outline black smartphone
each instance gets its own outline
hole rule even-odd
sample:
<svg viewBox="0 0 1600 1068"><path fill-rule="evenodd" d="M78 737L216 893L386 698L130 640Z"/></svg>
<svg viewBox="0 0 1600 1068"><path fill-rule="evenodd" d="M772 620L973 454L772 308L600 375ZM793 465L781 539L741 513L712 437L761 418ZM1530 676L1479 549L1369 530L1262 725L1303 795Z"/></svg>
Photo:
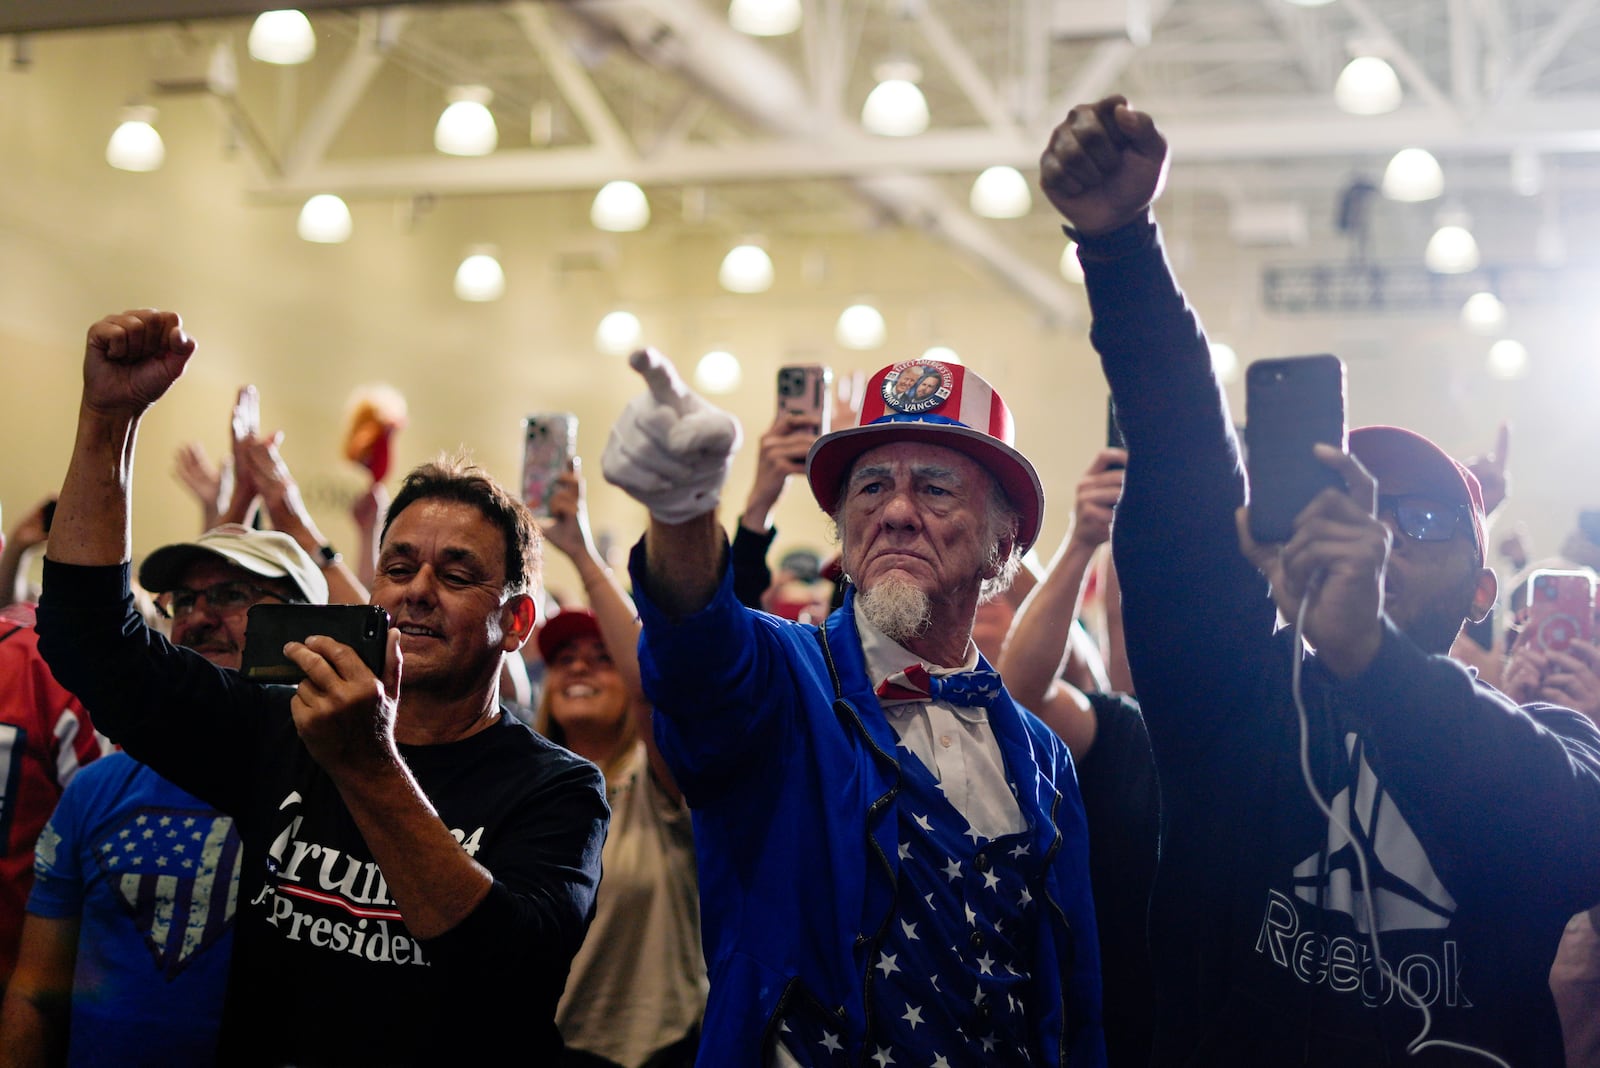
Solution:
<svg viewBox="0 0 1600 1068"><path fill-rule="evenodd" d="M49 533L53 524L53 519L57 505L57 501L53 499L46 502L41 509L41 517L43 530L47 534Z"/></svg>
<svg viewBox="0 0 1600 1068"><path fill-rule="evenodd" d="M261 603L251 607L248 614L245 646L242 655L241 672L246 677L259 682L297 684L304 676L300 669L283 654L283 646L290 641L304 642L311 635L325 635L353 648L374 675L381 679L384 671L389 616L381 607L361 605L325 605Z"/></svg>
<svg viewBox="0 0 1600 1068"><path fill-rule="evenodd" d="M1114 398L1108 394L1106 405L1106 445L1110 448L1126 449L1126 442L1123 436L1117 417ZM1107 469L1120 469L1125 466L1121 464L1109 465Z"/></svg>
<svg viewBox="0 0 1600 1068"><path fill-rule="evenodd" d="M1336 356L1322 354L1255 361L1247 371L1247 417L1245 433L1247 447L1251 536L1259 543L1281 543L1291 538L1294 518L1326 487L1343 487L1342 476L1315 459L1312 446L1322 442L1344 450L1346 446L1344 365Z"/></svg>

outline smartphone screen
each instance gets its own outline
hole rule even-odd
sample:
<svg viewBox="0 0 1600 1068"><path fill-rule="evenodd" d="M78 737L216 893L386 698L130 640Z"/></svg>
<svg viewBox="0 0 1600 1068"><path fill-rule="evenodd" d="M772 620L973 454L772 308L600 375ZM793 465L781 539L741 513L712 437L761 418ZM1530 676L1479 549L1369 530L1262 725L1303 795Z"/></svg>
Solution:
<svg viewBox="0 0 1600 1068"><path fill-rule="evenodd" d="M1341 476L1315 459L1312 446L1322 442L1342 449L1346 447L1344 369L1341 360L1329 354L1261 360L1252 364L1247 373L1247 415L1246 432L1251 536L1262 544L1286 542L1292 534L1294 519L1323 488L1343 486Z"/></svg>
<svg viewBox="0 0 1600 1068"><path fill-rule="evenodd" d="M576 451L577 416L568 412L532 413L523 420L524 436L524 452L522 478L523 501L534 514L541 517L550 517L549 496L555 482L566 470Z"/></svg>
<svg viewBox="0 0 1600 1068"><path fill-rule="evenodd" d="M385 664L388 616L382 608L365 605L325 605L260 603L249 608L245 647L242 654L241 673L247 678L262 682L297 684L304 676L298 667L283 654L283 646L290 641L304 642L311 635L325 635L355 649L375 676L382 677Z"/></svg>

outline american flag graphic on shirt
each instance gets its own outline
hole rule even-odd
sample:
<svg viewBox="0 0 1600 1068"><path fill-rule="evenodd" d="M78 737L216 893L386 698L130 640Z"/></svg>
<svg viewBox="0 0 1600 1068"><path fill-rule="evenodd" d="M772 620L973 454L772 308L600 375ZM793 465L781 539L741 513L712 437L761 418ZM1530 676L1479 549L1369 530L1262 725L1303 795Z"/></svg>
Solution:
<svg viewBox="0 0 1600 1068"><path fill-rule="evenodd" d="M97 860L140 932L157 968L169 979L178 973L202 950L223 936L236 908L240 843L231 818L209 810L143 808L109 831L97 847Z"/></svg>

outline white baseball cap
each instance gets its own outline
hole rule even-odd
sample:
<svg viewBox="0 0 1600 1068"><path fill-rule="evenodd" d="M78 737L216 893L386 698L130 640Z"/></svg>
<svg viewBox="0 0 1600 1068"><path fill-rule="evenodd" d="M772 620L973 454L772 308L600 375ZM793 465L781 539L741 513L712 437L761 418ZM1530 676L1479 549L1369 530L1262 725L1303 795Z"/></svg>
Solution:
<svg viewBox="0 0 1600 1068"><path fill-rule="evenodd" d="M153 594L169 592L178 586L185 571L196 561L207 557L216 558L256 575L269 578L287 578L298 588L306 601L315 604L328 604L328 584L320 569L294 540L283 532L255 530L238 524L225 524L206 532L194 542L172 544L155 550L146 557L139 570L139 583Z"/></svg>

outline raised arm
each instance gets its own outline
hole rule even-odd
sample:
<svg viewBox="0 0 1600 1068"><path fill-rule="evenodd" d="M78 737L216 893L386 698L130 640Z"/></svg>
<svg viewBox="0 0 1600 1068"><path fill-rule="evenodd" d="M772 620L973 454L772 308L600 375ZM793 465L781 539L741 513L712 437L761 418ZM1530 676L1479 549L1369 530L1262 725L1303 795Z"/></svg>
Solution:
<svg viewBox="0 0 1600 1068"><path fill-rule="evenodd" d="M771 525L771 512L781 497L790 476L804 474L807 453L821 430L815 419L782 410L760 440L756 474L739 520L742 525L753 532L764 533Z"/></svg>
<svg viewBox="0 0 1600 1068"><path fill-rule="evenodd" d="M1118 449L1101 450L1078 485L1073 524L1046 571L1045 577L1029 594L1014 621L1001 658L1000 669L1008 689L1019 703L1035 711L1068 745L1075 760L1081 760L1094 741L1095 723L1093 709L1080 690L1059 678L1067 658L1088 567L1100 545L1110 539L1112 513L1121 488L1126 451Z"/></svg>
<svg viewBox="0 0 1600 1068"><path fill-rule="evenodd" d="M1041 162L1041 183L1046 195L1075 229L1093 313L1092 340L1101 357L1130 453L1114 548L1122 589L1129 663L1158 749L1169 715L1183 717L1185 744L1205 745L1197 725L1223 726L1235 715L1243 665L1270 649L1274 613L1262 578L1238 550L1233 511L1244 502L1245 484L1226 400L1213 372L1206 338L1166 263L1149 208L1165 180L1168 147L1149 116L1131 109L1120 96L1092 104L1075 107L1054 133Z"/></svg>
<svg viewBox="0 0 1600 1068"><path fill-rule="evenodd" d="M246 442L260 436L259 395L254 385L247 384L239 388L229 419L230 445L230 458L225 467L228 476L221 480L226 484L219 489L217 523L233 523L252 527L261 501L245 453Z"/></svg>
<svg viewBox="0 0 1600 1068"><path fill-rule="evenodd" d="M772 583L772 575L765 556L774 535L770 517L791 476L804 473L806 456L821 428L814 419L787 411L780 411L760 439L756 473L735 533L733 560L736 593L741 603L749 607L760 607L761 597Z"/></svg>
<svg viewBox="0 0 1600 1068"><path fill-rule="evenodd" d="M657 746L651 724L651 707L643 689L638 654L640 626L637 610L594 544L587 515L584 480L579 472L579 459L574 457L565 473L556 479L549 500L550 519L542 524L545 540L572 561L584 586L586 598L598 624L604 646L630 693L630 714L635 718L638 736L644 741L653 774L666 793L675 800L681 795Z"/></svg>
<svg viewBox="0 0 1600 1068"><path fill-rule="evenodd" d="M265 438L251 432L239 443L236 453L259 497L273 528L292 537L311 558L321 564L329 586L330 604L367 604L369 599L368 590L340 553L329 559L323 549L331 548L306 506L297 484L279 449L282 439L281 432Z"/></svg>
<svg viewBox="0 0 1600 1068"><path fill-rule="evenodd" d="M46 558L63 563L85 565L117 565L131 560L131 486L137 429L142 416L179 379L196 348L176 313L142 309L105 317L89 327L83 366L83 388L74 449L58 501Z"/></svg>
<svg viewBox="0 0 1600 1068"><path fill-rule="evenodd" d="M47 542L50 523L48 518L54 509L56 497L50 496L41 501L14 525L7 536L0 537L0 609L27 598L27 583L26 574L31 557Z"/></svg>
<svg viewBox="0 0 1600 1068"><path fill-rule="evenodd" d="M174 460L174 475L196 499L202 514L202 533L219 525L224 495L232 491L232 472L230 466L226 471L211 462L203 446L197 440L180 445Z"/></svg>
<svg viewBox="0 0 1600 1068"><path fill-rule="evenodd" d="M1113 557L1108 553L1103 559L1103 600L1105 615L1106 665L1112 691L1136 696L1136 689L1128 662L1123 616L1121 587Z"/></svg>
<svg viewBox="0 0 1600 1068"><path fill-rule="evenodd" d="M389 505L389 495L383 483L375 481L363 493L357 496L351 507L351 516L356 528L357 541L352 557L355 561L355 576L362 585L370 588L374 580L381 526Z"/></svg>
<svg viewBox="0 0 1600 1068"><path fill-rule="evenodd" d="M629 402L613 427L602 461L605 477L649 509L650 520L646 535L646 579L652 599L671 619L683 618L710 604L725 566L726 538L714 514L732 457L742 438L738 422L730 415L712 406L688 389L669 360L654 349L635 351L629 363L644 378L648 391Z"/></svg>

